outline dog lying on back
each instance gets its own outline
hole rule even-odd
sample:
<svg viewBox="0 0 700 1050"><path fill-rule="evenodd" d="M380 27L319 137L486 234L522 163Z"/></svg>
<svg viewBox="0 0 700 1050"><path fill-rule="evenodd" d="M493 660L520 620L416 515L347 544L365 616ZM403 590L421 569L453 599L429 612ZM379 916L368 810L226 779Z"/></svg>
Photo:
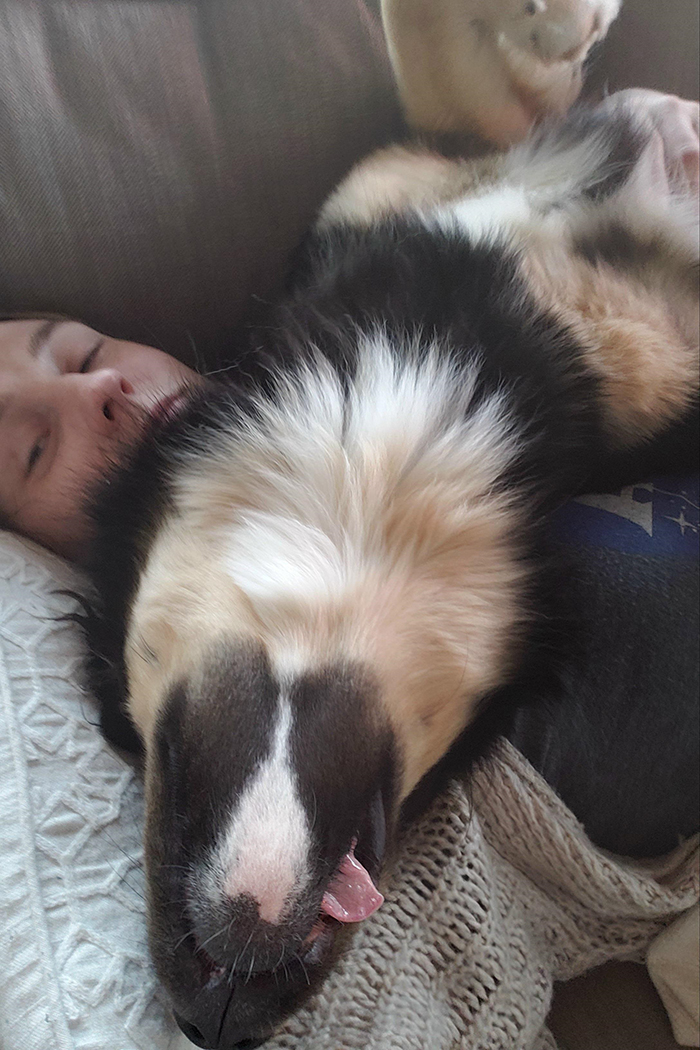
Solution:
<svg viewBox="0 0 700 1050"><path fill-rule="evenodd" d="M459 737L466 754L485 747L504 719L499 689L515 682L548 612L541 583L547 560L546 513L564 498L588 485L633 474L640 451L647 464L679 466L687 425L696 418L698 386L697 106L646 92L631 92L574 115L506 154L468 162L401 147L380 153L355 170L328 201L302 253L293 290L230 381L184 397L177 416L155 430L97 497L94 575L102 603L87 624L92 684L101 702L103 731L117 744L144 748L147 816L145 837L152 955L183 1029L197 1045L227 1050L258 1045L328 970L339 929L367 917L382 901L376 882L403 803Z"/></svg>

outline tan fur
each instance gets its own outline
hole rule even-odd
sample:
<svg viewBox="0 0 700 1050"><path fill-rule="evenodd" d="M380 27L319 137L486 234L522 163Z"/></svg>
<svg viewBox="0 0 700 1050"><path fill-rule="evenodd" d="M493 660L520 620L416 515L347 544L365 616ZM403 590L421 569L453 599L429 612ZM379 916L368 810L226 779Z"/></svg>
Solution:
<svg viewBox="0 0 700 1050"><path fill-rule="evenodd" d="M411 209L421 211L475 192L496 181L503 168L503 155L495 154L469 161L448 159L434 152L413 147L394 146L379 151L357 165L327 200L319 214L318 225L323 226L346 221L358 226L369 226L375 222Z"/></svg>
<svg viewBox="0 0 700 1050"><path fill-rule="evenodd" d="M309 435L309 457L299 443L310 418L286 405L269 440L261 427L182 474L177 512L157 537L141 580L131 619L127 650L130 713L148 744L160 709L176 679L192 676L209 648L222 637L236 643L249 638L263 645L280 680L342 662L360 664L379 680L381 701L402 750L404 797L465 727L482 697L502 680L518 651L527 570L519 561L520 517L511 497L494 490L495 479L515 447L496 425L493 448L486 438L475 444L456 426L452 440L423 448L423 431L409 419L404 433L394 420L386 433L368 434L361 427L356 443L339 441L321 428ZM262 510L319 531L347 566L340 583L317 596L304 590L252 593L231 568L231 550L250 510ZM372 349L374 363L382 354L380 344Z"/></svg>
<svg viewBox="0 0 700 1050"><path fill-rule="evenodd" d="M228 577L218 571L198 537L175 524L162 529L141 580L126 640L125 653L129 684L129 708L131 716L142 734L148 751L159 712L171 685L195 672L202 659L223 635L230 636L232 623L236 634L245 634L245 626L251 620L249 603Z"/></svg>
<svg viewBox="0 0 700 1050"><path fill-rule="evenodd" d="M677 278L680 287L675 294L650 271L647 282L640 276L629 276L603 264L595 266L562 249L532 248L523 255L522 268L529 286L538 301L572 329L586 350L587 361L602 380L608 426L621 446L634 445L638 440L654 436L672 421L679 418L698 389L698 315L697 292L683 291L683 279Z"/></svg>

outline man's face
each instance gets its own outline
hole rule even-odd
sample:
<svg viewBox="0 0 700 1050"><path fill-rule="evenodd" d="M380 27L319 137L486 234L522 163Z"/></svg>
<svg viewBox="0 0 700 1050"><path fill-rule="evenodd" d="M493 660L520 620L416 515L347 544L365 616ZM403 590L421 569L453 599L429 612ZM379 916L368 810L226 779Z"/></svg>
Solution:
<svg viewBox="0 0 700 1050"><path fill-rule="evenodd" d="M79 561L84 554L91 529L82 505L89 484L116 464L155 418L165 418L178 407L178 393L202 380L196 373L167 354L153 348L104 336L83 324L66 320L22 320L0 322L0 511L13 528L66 557Z"/></svg>

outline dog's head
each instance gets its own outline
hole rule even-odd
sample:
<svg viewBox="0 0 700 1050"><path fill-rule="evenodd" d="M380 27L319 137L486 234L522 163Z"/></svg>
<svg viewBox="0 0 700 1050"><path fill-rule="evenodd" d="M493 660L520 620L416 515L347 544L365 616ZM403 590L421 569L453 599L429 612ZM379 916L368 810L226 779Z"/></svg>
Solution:
<svg viewBox="0 0 700 1050"><path fill-rule="evenodd" d="M303 999L328 969L344 928L369 916L382 900L377 883L401 804L462 731L483 695L502 681L518 638L525 569L513 539L513 513L490 473L504 462L481 434L471 472L457 430L422 464L412 445L388 441L386 451L333 443L327 432L309 435L309 417L293 412L253 425L242 425L238 405L196 406L189 417L147 444L123 475L104 488L98 566L103 608L89 630L105 731L117 743L128 743L135 729L145 755L147 823L145 836L151 952L184 1031L198 1044L225 1050L254 1044ZM325 399L345 396L326 375Z"/></svg>
<svg viewBox="0 0 700 1050"><path fill-rule="evenodd" d="M332 665L307 673L277 677L264 646L250 639L220 637L178 672L162 696L147 748L148 811L146 833L152 949L159 975L169 990L184 1031L209 1046L230 1048L270 1032L270 1026L306 994L329 964L338 925L363 919L382 902L375 885L384 853L387 830L395 816L397 766L392 733L377 709L377 684L362 666Z"/></svg>

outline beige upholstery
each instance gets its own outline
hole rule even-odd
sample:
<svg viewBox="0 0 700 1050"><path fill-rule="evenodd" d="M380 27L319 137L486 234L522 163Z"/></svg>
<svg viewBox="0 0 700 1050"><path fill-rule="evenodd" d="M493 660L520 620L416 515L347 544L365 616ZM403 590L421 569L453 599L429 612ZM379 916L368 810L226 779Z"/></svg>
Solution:
<svg viewBox="0 0 700 1050"><path fill-rule="evenodd" d="M598 56L594 58L588 77L589 88L607 85L611 91L626 87L643 86L677 94L683 97L697 99L700 88L700 5L697 0L672 0L666 4L659 0L623 0L621 13L610 29L609 34Z"/></svg>
<svg viewBox="0 0 700 1050"><path fill-rule="evenodd" d="M399 118L376 0L89 0L0 0L0 313L18 310L55 310L83 318L113 333L163 345L192 361L192 339L206 355L252 291L264 296L280 278L288 254L328 190L357 158L397 133Z"/></svg>

